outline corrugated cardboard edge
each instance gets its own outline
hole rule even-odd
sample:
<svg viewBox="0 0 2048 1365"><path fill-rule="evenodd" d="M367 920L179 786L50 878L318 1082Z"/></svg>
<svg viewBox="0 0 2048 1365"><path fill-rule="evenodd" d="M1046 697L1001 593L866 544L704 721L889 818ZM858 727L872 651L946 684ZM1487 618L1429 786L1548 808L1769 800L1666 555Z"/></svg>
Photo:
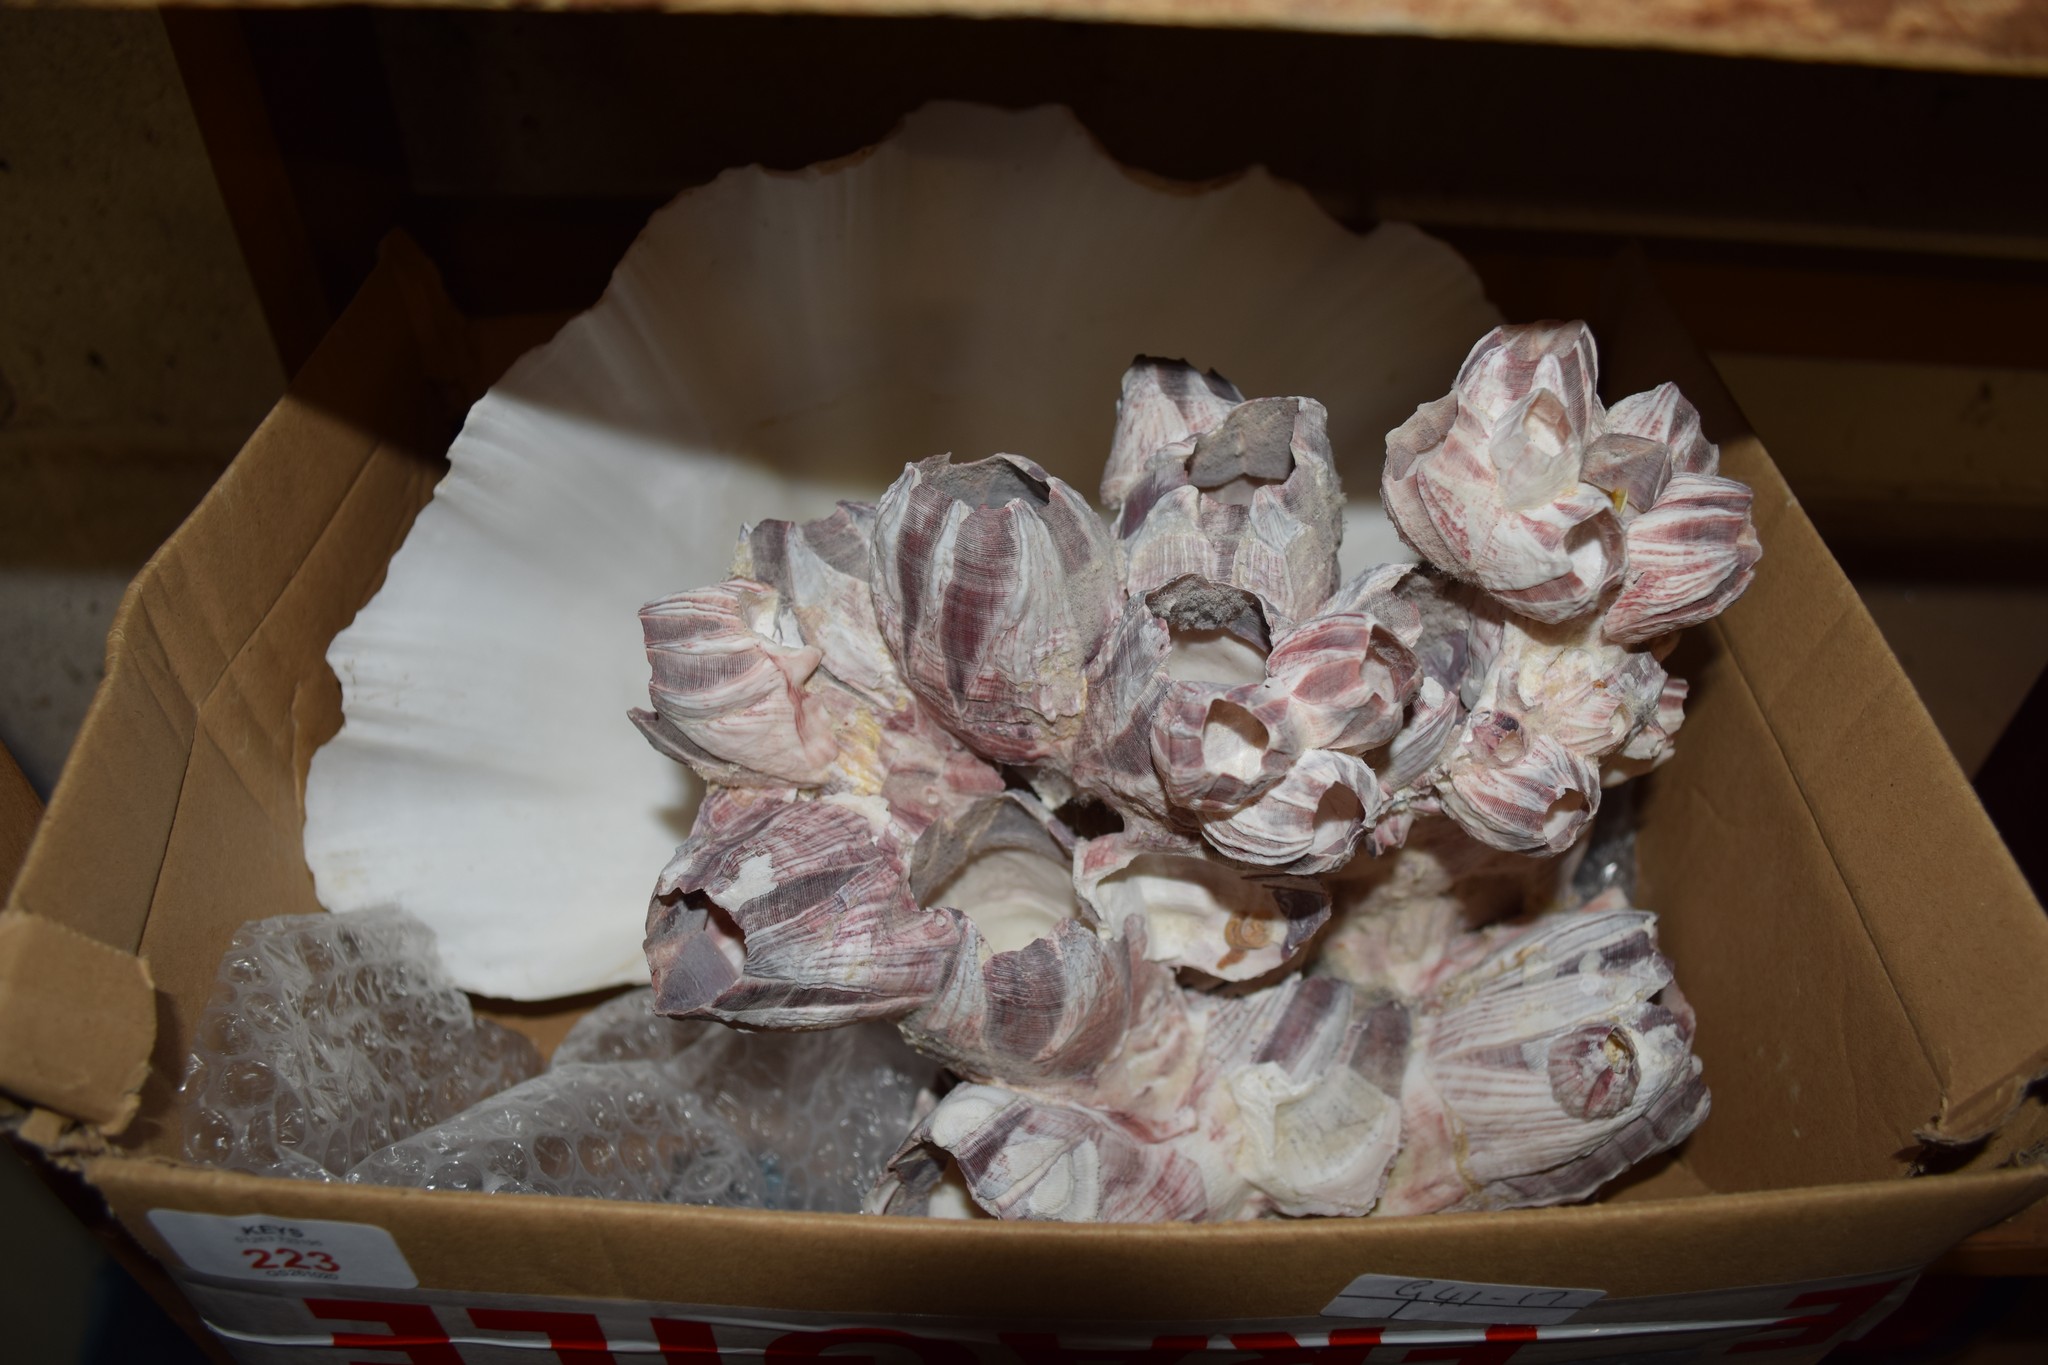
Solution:
<svg viewBox="0 0 2048 1365"><path fill-rule="evenodd" d="M96 1125L107 1134L119 1133L136 1114L155 1036L155 990L146 966L139 958L36 915L12 909L0 913L0 1069L0 1089Z"/></svg>
<svg viewBox="0 0 2048 1365"><path fill-rule="evenodd" d="M1001 1226L940 1220L663 1205L280 1181L145 1158L91 1157L83 1170L119 1217L156 1254L170 1255L147 1221L151 1209L369 1223L389 1230L423 1287L446 1290L635 1299L777 1309L1033 1318L1055 1303L1064 1317L1157 1320L1313 1316L1356 1274L1371 1270L1515 1284L1537 1258L1546 1274L1620 1295L1689 1292L1743 1283L1789 1283L1924 1264L1977 1228L1999 1222L2048 1192L2048 1171L2005 1171L1661 1201L1402 1218L1265 1220L1231 1224L1086 1225L1019 1222ZM744 1248L744 1254L678 1258L677 1247Z"/></svg>

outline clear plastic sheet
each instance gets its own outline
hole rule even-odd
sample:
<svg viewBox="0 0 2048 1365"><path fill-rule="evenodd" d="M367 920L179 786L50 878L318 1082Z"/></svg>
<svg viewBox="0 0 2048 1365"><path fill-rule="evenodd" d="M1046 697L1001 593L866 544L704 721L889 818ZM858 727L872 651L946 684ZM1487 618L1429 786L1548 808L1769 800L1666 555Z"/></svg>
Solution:
<svg viewBox="0 0 2048 1365"><path fill-rule="evenodd" d="M549 1193L696 1204L853 1212L912 1122L918 1098L936 1068L909 1050L885 1024L789 1035L753 1034L654 1016L648 990L621 996L584 1016L561 1045L549 1072L372 1156L348 1174L356 1182L522 1193Z"/></svg>
<svg viewBox="0 0 2048 1365"><path fill-rule="evenodd" d="M529 1040L492 1022L475 1018L466 997L444 976L431 930L404 912L387 910L272 918L243 926L223 958L213 995L200 1021L180 1094L187 1157L198 1163L272 1175L324 1180L336 1179L375 1150L426 1128L540 1071L541 1057Z"/></svg>

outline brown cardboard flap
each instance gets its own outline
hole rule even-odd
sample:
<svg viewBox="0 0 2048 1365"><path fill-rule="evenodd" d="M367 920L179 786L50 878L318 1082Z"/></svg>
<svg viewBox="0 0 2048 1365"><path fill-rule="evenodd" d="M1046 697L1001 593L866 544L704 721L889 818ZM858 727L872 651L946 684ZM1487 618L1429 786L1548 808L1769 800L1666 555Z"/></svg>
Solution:
<svg viewBox="0 0 2048 1365"><path fill-rule="evenodd" d="M180 1002L204 1000L227 940L244 919L319 909L297 845L301 818L295 774L332 727L327 708L298 705L312 678L331 681L322 659L327 644L374 589L410 518L361 527L362 509L423 504L440 472L455 413L474 379L469 353L438 354L453 317L432 266L403 239L388 244L382 264L215 488L130 585L109 636L107 673L7 903L39 927L14 942L16 976L33 991L0 1015L0 1055L25 1074L7 1081L38 1102L121 1129L135 1112L136 1047L162 1046L144 1118L160 1108L183 1065L182 1047L194 1021L179 1014ZM52 1005L90 1000L43 983L88 980L93 962L102 973L163 982L165 1015L159 1036L152 1006L140 1031L93 1020L105 1048L66 1028L50 1028ZM155 911L168 897L182 908L167 927ZM129 1130L129 1141L151 1137L147 1121ZM310 714L325 732L301 733Z"/></svg>
<svg viewBox="0 0 2048 1365"><path fill-rule="evenodd" d="M1914 1024L1922 1052L1944 1085L1941 1111L1929 1115L1923 1131L1940 1141L1967 1142L1985 1136L2011 1113L2029 1084L2048 1064L2048 921L1874 623L1754 438L1725 445L1723 470L1757 488L1757 523L1776 572L1759 576L1746 610L1724 617L1723 632L1795 773L1885 969ZM1767 634L1807 641L1800 651L1765 647Z"/></svg>
<svg viewBox="0 0 2048 1365"><path fill-rule="evenodd" d="M0 1084L15 1096L98 1125L109 1134L122 1130L137 1110L155 1035L155 992L147 967L140 959L48 920L18 911L0 912Z"/></svg>
<svg viewBox="0 0 2048 1365"><path fill-rule="evenodd" d="M322 541L333 545L329 527L376 452L403 449L430 485L452 429L450 402L470 379L468 357L422 356L450 329L420 321L448 308L431 265L403 239L388 244L383 262L220 482L129 586L109 636L108 669L8 902L127 951L139 948L189 776L189 762L209 705L232 711L237 699L218 695L238 661L246 674L284 675L284 670L256 668L251 644ZM236 756L255 744L291 744L280 711L265 700L231 719L225 752ZM319 653L354 605L335 623L287 614L296 642ZM394 543L346 548L374 584ZM329 452L320 461L296 457L308 448Z"/></svg>
<svg viewBox="0 0 2048 1365"><path fill-rule="evenodd" d="M1826 849L1911 1032L1912 1059L1792 991L1773 1000L1786 1029L1833 1034L1842 1069L1890 1087L1883 1067L1932 1075L1940 1085L1919 1130L1936 1141L1973 1142L2005 1121L2048 1059L2048 920L1860 599L1712 369L1671 319L1639 254L1625 259L1611 283L1602 352L1619 361L1605 376L1615 396L1673 379L1700 409L1707 434L1722 445L1722 472L1750 484L1764 556L1749 592L1716 623L1715 633L1797 784L1798 804ZM1844 971L1795 934L1785 935L1780 951L1802 955L1794 973L1814 982ZM1681 764L1694 734L1689 726L1679 739ZM1804 904L1783 903L1780 914L1800 913Z"/></svg>
<svg viewBox="0 0 2048 1365"><path fill-rule="evenodd" d="M1910 1269L2048 1192L2048 1170L1956 1175L1782 1192L1534 1210L1394 1218L1267 1220L1230 1224L1108 1225L980 1222L618 1203L562 1197L464 1193L274 1180L134 1158L98 1157L84 1168L116 1214L159 1255L171 1256L146 1221L151 1209L362 1222L388 1230L423 1288L632 1299L776 1309L1042 1318L1052 1304L1067 1319L1178 1320L1316 1315L1352 1277L1366 1272L1601 1288L1614 1295L1670 1293Z"/></svg>

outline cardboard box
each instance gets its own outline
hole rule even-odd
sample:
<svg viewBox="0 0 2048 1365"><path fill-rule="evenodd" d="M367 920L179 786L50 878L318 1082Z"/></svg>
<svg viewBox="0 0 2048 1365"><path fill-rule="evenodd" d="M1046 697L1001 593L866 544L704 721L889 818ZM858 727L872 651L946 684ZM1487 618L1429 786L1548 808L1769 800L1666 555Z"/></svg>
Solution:
<svg viewBox="0 0 2048 1365"><path fill-rule="evenodd" d="M1645 787L1642 873L1680 979L1696 1009L1714 1113L1685 1146L1590 1206L1482 1215L1119 1227L970 1224L426 1192L268 1180L182 1165L172 1093L223 947L244 920L319 909L299 848L309 757L339 726L339 688L322 659L329 641L371 594L439 475L462 409L533 334L469 324L452 310L419 253L395 239L375 274L224 478L131 587L110 641L109 674L0 921L0 1085L40 1109L25 1131L96 1185L123 1226L171 1267L203 1315L246 1360L333 1360L337 1345L439 1361L650 1355L808 1357L842 1343L948 1365L975 1357L1061 1365L1111 1359L1160 1365L1200 1352L1296 1359L1535 1361L1650 1349L1807 1360L1898 1298L1917 1267L2048 1193L2048 1169L2007 1165L2048 1134L2025 1089L2048 1064L2048 925L1875 628L1787 488L1691 347L1659 311L1639 270L1622 269L1600 336L1614 393L1676 378L1699 402L1728 472L1753 484L1766 561L1746 599L1682 647L1694 694L1678 757ZM1472 1303L1453 1321L1398 1312L1402 1293ZM573 1012L501 1013L550 1041ZM1367 1318L1323 1314L1365 1274L1397 1277L1358 1288ZM1601 1291L1589 1308L1554 1307L1563 1289Z"/></svg>

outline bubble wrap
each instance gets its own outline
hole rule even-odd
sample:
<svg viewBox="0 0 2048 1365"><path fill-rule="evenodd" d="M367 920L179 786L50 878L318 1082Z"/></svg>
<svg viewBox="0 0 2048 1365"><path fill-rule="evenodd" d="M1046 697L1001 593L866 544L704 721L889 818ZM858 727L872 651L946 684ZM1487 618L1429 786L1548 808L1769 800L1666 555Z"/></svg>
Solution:
<svg viewBox="0 0 2048 1365"><path fill-rule="evenodd" d="M557 1193L678 1203L853 1212L909 1128L921 1092L935 1070L885 1025L864 1025L814 1034L747 1034L719 1027L681 1024L650 1014L651 991L622 996L586 1016L559 1047L551 1071L370 1157L348 1174L350 1181L519 1193Z"/></svg>
<svg viewBox="0 0 2048 1365"><path fill-rule="evenodd" d="M711 1203L760 1208L765 1203L761 1170L738 1134L694 1093L677 1085L677 1068L666 1062L569 1063L488 1099L448 1121L374 1153L347 1174L350 1182L491 1192L558 1194L629 1200Z"/></svg>
<svg viewBox="0 0 2048 1365"><path fill-rule="evenodd" d="M643 989L624 993L589 1011L573 1026L555 1050L550 1063L557 1068L572 1063L669 1060L709 1038L726 1036L727 1030L710 1022L677 1020L652 1012L653 990Z"/></svg>
<svg viewBox="0 0 2048 1365"><path fill-rule="evenodd" d="M444 976L431 930L402 911L386 910L280 917L248 924L238 931L222 961L213 994L199 1022L180 1095L187 1158L195 1162L264 1174L323 1180L336 1179L379 1147L425 1129L540 1070L540 1057L528 1039L472 1014L467 998Z"/></svg>

